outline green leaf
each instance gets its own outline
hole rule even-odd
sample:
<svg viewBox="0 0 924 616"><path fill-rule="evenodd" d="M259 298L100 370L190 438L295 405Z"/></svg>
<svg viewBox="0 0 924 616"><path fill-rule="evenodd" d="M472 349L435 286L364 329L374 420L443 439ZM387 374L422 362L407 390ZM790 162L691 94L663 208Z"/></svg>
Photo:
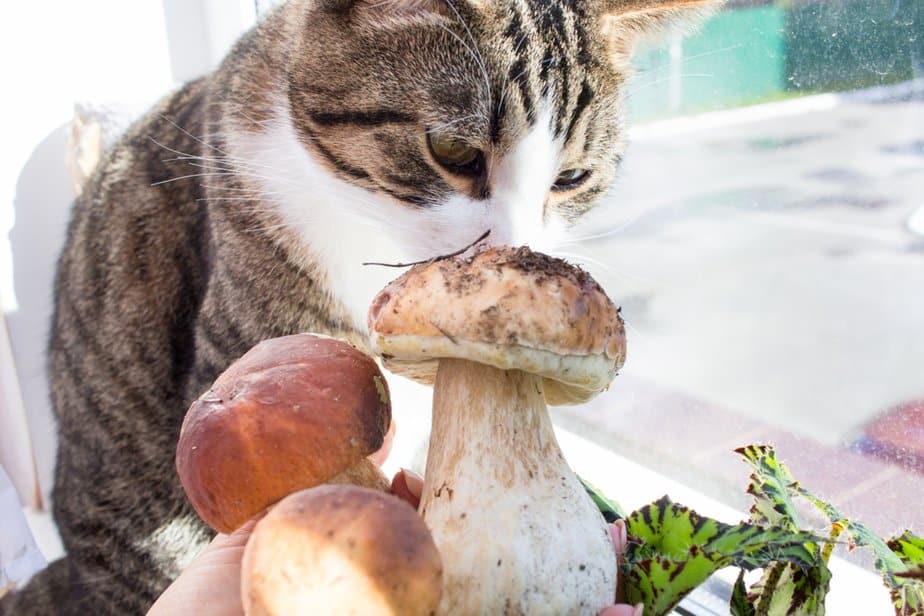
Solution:
<svg viewBox="0 0 924 616"><path fill-rule="evenodd" d="M924 565L924 538L914 535L910 530L906 530L901 536L897 536L887 542L887 545L906 566Z"/></svg>
<svg viewBox="0 0 924 616"><path fill-rule="evenodd" d="M734 586L729 606L731 616L756 616L756 612L748 597L748 591L744 581L745 570L741 570Z"/></svg>
<svg viewBox="0 0 924 616"><path fill-rule="evenodd" d="M815 567L797 567L785 562L774 563L765 569L761 578L750 590L748 597L757 614L779 615L823 615L825 611L825 598L829 589L831 576L827 563L837 537L845 527L840 520L833 520L828 539L809 547L816 557ZM769 446L753 445L736 450L753 469L749 479L748 491L755 499L750 511L752 522L778 524L793 531L802 529L802 524L794 506L794 498L807 493L795 480L786 466L776 458L774 449Z"/></svg>
<svg viewBox="0 0 924 616"><path fill-rule="evenodd" d="M924 550L924 541L908 531L903 535L886 542L866 525L860 522L845 518L831 505L801 488L799 493L812 503L827 516L834 526L841 526L850 539L852 547L868 547L874 552L874 566L883 578L883 582L889 592L897 616L924 616L924 584L913 575L909 576L904 575L922 562L918 559Z"/></svg>
<svg viewBox="0 0 924 616"><path fill-rule="evenodd" d="M924 585L919 579L916 569L924 560L924 540L909 531L887 543L864 524L844 517L834 506L811 493L796 482L784 464L778 461L773 447L753 445L736 450L752 468L748 492L754 496L755 502L750 511L753 521L783 524L794 530L802 527L793 507L793 499L801 496L827 517L831 525L828 543L820 550L821 564L818 571L799 570L785 565L775 566L775 570L765 571L764 576L751 590L749 596L757 609L757 613L808 614L823 613L823 598L827 590L830 574L826 565L836 539L845 532L852 547L864 546L872 549L875 557L874 563L891 595L897 616L917 615L924 616ZM764 611L764 607L780 600L775 595L790 592L807 608L814 600L820 612L783 611L779 612Z"/></svg>
<svg viewBox="0 0 924 616"><path fill-rule="evenodd" d="M727 566L736 566L749 570L765 566L774 561L784 561L807 567L814 565L818 559L817 537L809 533L788 530L783 528L769 528L747 523L729 525L701 516L694 511L672 502L667 496L629 515L626 520L629 543L626 547L624 569L627 601L631 603L644 602L646 616L655 616L668 613L680 600L717 570Z"/></svg>
<svg viewBox="0 0 924 616"><path fill-rule="evenodd" d="M751 587L748 598L754 607L756 615L819 616L825 614L825 598L829 590L831 575L829 569L822 564L809 568L800 568L788 563L778 562L766 567L760 580Z"/></svg>
<svg viewBox="0 0 924 616"><path fill-rule="evenodd" d="M580 476L578 476L579 481L581 482L584 488L603 515L608 524L620 519L624 519L626 515L624 510L619 504L605 496L601 491Z"/></svg>
<svg viewBox="0 0 924 616"><path fill-rule="evenodd" d="M896 574L896 576L904 578L914 579L924 581L924 565L918 565L918 566Z"/></svg>
<svg viewBox="0 0 924 616"><path fill-rule="evenodd" d="M906 580L901 584L894 587L890 588L890 597L891 597L896 616L924 616L924 582L919 576L917 579L911 578ZM915 576L924 575L924 571L918 570L908 571L896 575L903 576L910 573Z"/></svg>
<svg viewBox="0 0 924 616"><path fill-rule="evenodd" d="M751 521L760 524L780 525L791 530L799 530L801 525L792 501L791 490L798 485L786 467L776 459L774 450L771 446L752 445L734 450L754 469L747 490L755 499L750 511Z"/></svg>

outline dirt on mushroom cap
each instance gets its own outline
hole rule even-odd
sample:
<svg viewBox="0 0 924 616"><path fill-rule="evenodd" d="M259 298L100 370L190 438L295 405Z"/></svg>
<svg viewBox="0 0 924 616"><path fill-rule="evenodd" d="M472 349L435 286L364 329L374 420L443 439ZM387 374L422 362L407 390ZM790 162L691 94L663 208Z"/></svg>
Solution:
<svg viewBox="0 0 924 616"><path fill-rule="evenodd" d="M437 359L451 357L476 361L504 369L522 369L547 378L547 398L550 404L572 404L586 401L607 387L624 361L626 352L625 331L620 311L587 272L562 260L523 248L493 247L466 258L447 258L415 266L377 295L369 314L369 329L372 349L383 357L387 369L424 383L433 383Z"/></svg>
<svg viewBox="0 0 924 616"><path fill-rule="evenodd" d="M588 273L562 260L522 248L494 247L467 258L451 258L417 266L393 282L376 298L369 316L369 333L387 336L405 335L438 337L475 342L515 345L552 352L564 356L604 355L620 367L625 355L625 331L620 311Z"/></svg>

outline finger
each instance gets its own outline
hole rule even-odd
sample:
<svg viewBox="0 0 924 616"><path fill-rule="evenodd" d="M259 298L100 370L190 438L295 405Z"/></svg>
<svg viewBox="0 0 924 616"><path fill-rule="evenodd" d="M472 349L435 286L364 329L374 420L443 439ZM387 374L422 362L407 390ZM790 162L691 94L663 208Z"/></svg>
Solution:
<svg viewBox="0 0 924 616"><path fill-rule="evenodd" d="M234 616L243 615L243 607L240 593L241 579L241 562L246 544L259 520L265 515L266 510L229 535L219 534L208 545L158 599L147 616L171 616L175 614L188 612L190 606L198 606L195 612L198 616Z"/></svg>
<svg viewBox="0 0 924 616"><path fill-rule="evenodd" d="M424 478L409 469L402 469L406 484L409 490L419 502L423 491Z"/></svg>
<svg viewBox="0 0 924 616"><path fill-rule="evenodd" d="M423 479L418 475L412 471L406 469L402 469L393 477L391 488L391 492L395 495L404 500L416 508L419 504L423 486Z"/></svg>
<svg viewBox="0 0 924 616"><path fill-rule="evenodd" d="M623 554L628 544L628 538L625 520L618 520L608 527L610 532L618 565L617 568L617 584L616 601L619 602L625 600L625 595L624 578L622 568L619 564L623 557Z"/></svg>
<svg viewBox="0 0 924 616"><path fill-rule="evenodd" d="M623 553L628 542L627 532L625 524L625 521L620 519L614 522L609 528L615 551L618 557Z"/></svg>
<svg viewBox="0 0 924 616"><path fill-rule="evenodd" d="M388 430L384 438L383 445L375 452L367 457L380 467L385 462L391 450L396 430L396 422L392 419Z"/></svg>
<svg viewBox="0 0 924 616"><path fill-rule="evenodd" d="M230 534L217 534L210 544L204 549L200 556L207 556L214 552L224 552L244 547L249 539L256 525L268 512L271 508L266 508L242 526Z"/></svg>
<svg viewBox="0 0 924 616"><path fill-rule="evenodd" d="M643 616L644 612L643 604L639 604L635 606L627 605L619 605L606 608L600 612L598 616Z"/></svg>

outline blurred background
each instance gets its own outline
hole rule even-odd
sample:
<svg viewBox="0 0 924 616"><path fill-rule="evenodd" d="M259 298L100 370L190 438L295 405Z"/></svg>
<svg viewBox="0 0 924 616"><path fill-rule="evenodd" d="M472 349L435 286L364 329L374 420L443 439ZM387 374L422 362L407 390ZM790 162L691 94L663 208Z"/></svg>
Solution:
<svg viewBox="0 0 924 616"><path fill-rule="evenodd" d="M772 442L801 481L886 533L907 526L924 527L924 2L905 0L733 1L693 36L677 37L637 55L637 74L626 93L634 120L630 149L617 184L573 250L622 302L629 327L629 357L626 369L609 394L589 408L562 411L559 422L727 502L744 506L743 469L730 450L752 442Z"/></svg>
<svg viewBox="0 0 924 616"><path fill-rule="evenodd" d="M555 410L556 423L582 438L738 510L746 509L746 470L731 450L753 442L773 443L802 483L885 534L911 527L924 533L924 6L921 0L732 0L693 36L674 36L637 54L637 73L626 94L632 117L631 145L617 184L559 254L588 268L623 306L629 334L629 363L610 391L586 407ZM44 377L44 355L53 265L63 237L73 191L64 162L74 105L128 119L177 84L211 69L233 41L271 2L236 0L84 0L8 4L0 28L5 89L0 116L4 137L0 178L0 292L4 318L0 333L0 491L18 495L46 556L56 555L52 527L42 512L49 502L55 442Z"/></svg>

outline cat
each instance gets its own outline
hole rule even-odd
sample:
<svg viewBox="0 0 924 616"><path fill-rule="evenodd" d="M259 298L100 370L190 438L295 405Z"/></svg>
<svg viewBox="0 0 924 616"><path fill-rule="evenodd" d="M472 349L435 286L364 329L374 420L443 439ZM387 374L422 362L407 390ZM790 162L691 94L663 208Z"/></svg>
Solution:
<svg viewBox="0 0 924 616"><path fill-rule="evenodd" d="M262 339L304 331L323 332L365 346L365 317L372 297L397 273L362 263L418 261L465 246L490 229L489 243L542 246L540 239L564 232L597 202L613 181L625 148L624 95L631 54L640 38L711 10L711 0L292 0L273 10L241 38L217 70L164 98L107 152L76 202L56 277L49 370L60 438L52 507L67 553L0 606L0 613L142 614L211 537L185 500L174 470L174 452L184 411L226 366Z"/></svg>

